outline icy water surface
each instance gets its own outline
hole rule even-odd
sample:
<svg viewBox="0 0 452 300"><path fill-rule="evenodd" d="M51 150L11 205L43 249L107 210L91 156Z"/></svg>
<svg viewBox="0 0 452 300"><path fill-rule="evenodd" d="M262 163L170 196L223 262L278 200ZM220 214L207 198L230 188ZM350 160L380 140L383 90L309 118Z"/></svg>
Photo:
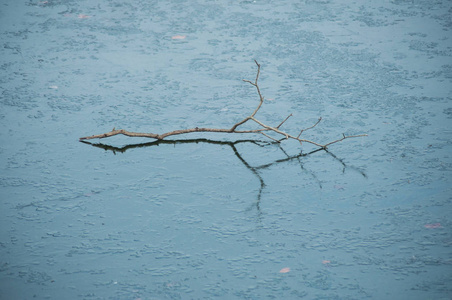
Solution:
<svg viewBox="0 0 452 300"><path fill-rule="evenodd" d="M451 1L332 1L70 1L2 0L0 8L0 299L452 299L451 175L452 99L452 5ZM259 85L266 99L256 118L275 127L292 112L292 116L281 128L294 135L323 117L322 122L303 136L323 144L347 135L368 133L368 137L345 140L323 151L291 141L275 144L261 135L190 134L170 138L164 143L118 136L82 144L77 138L121 128L131 131L161 133L177 129L200 127L228 128L251 113L259 102L255 89L241 79L255 80L256 72L255 58L262 66Z"/></svg>

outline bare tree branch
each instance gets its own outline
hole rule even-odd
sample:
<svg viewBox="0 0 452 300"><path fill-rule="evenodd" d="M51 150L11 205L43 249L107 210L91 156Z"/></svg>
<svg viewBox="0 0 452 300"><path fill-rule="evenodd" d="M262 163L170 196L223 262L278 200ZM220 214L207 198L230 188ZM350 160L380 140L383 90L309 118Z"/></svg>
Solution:
<svg viewBox="0 0 452 300"><path fill-rule="evenodd" d="M285 139L290 139L297 140L300 144L304 143L309 143L324 149L328 146L341 141L345 139L359 137L368 136L365 134L347 136L343 134L342 138L323 144L309 140L300 138L301 134L305 131L313 128L319 124L322 118L319 118L317 122L311 126L300 130L299 134L296 137L279 129L292 115L292 113L282 121L278 126L274 127L267 125L255 118L255 116L260 109L264 101L264 98L260 90L258 83L261 65L255 60L257 67L257 74L254 82L244 79L243 81L248 83L255 87L259 97L259 103L255 110L251 114L235 124L230 129L204 128L197 127L193 128L176 130L161 134L132 132L122 129L117 130L114 128L110 132L79 138L80 141L88 140L98 138L106 138L120 134L132 137L139 137L152 138L158 140L162 140L169 136L199 132L228 133L237 133L241 134L250 133L259 133L274 141L279 142ZM252 120L262 128L250 130L237 130L238 127L249 121ZM267 130L282 135L282 139L278 140L265 133Z"/></svg>

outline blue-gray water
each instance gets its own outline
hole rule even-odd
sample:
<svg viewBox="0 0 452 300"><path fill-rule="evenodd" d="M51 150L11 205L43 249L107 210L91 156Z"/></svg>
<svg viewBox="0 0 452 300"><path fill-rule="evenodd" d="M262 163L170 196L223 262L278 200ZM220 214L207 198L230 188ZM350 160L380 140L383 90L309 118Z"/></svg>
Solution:
<svg viewBox="0 0 452 300"><path fill-rule="evenodd" d="M115 1L2 0L0 8L0 299L452 299L451 203L452 169L452 2L443 0L381 1ZM152 141L118 136L93 142L117 147L104 149L79 142L77 138L121 128L132 131L161 133L177 129L198 127L228 128L251 113L259 102L255 89L241 80L256 78L255 58L262 65L260 85L266 100L256 117L274 127L292 112L293 116L281 128L296 135L299 129L311 126L320 116L324 120L304 137L324 143L348 134L368 133L369 137L345 140L325 150L303 156L316 148L291 141L269 145L248 140L269 141L261 135L192 134L171 139L209 139L186 142L139 145Z"/></svg>

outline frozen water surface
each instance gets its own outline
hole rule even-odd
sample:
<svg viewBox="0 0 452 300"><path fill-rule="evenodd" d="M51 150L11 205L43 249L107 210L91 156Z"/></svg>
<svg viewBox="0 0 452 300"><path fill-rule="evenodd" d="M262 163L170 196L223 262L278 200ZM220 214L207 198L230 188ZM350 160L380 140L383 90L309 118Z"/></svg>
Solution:
<svg viewBox="0 0 452 300"><path fill-rule="evenodd" d="M452 299L451 175L452 99L452 2L438 0L386 1L71 1L3 0L0 5L0 299ZM266 138L254 135L194 134L169 138L166 144L118 136L93 142L109 146L92 146L78 141L78 137L110 131L114 127L133 131L158 133L197 126L227 128L252 112L259 101L255 90L241 79L255 79L255 58L262 66L260 85L266 101L256 117L269 124L279 124L288 114L293 113L282 129L295 134L321 117L323 121L304 136L323 143L347 134L369 134L366 138L350 139L306 156L315 148L287 140L279 145L250 142Z"/></svg>

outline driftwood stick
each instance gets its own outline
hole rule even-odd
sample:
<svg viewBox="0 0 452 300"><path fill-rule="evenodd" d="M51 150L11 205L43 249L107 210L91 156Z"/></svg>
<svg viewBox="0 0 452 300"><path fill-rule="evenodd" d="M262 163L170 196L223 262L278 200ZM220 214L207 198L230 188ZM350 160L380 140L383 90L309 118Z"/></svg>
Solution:
<svg viewBox="0 0 452 300"><path fill-rule="evenodd" d="M261 65L255 60L257 67L257 73L254 82L244 79L243 81L248 83L255 87L259 98L259 104L251 114L235 124L230 129L206 128L197 127L193 128L176 130L161 134L132 132L122 129L116 130L114 127L112 131L106 133L83 137L78 140L83 141L98 138L105 138L121 134L130 137L139 137L152 138L158 140L162 140L169 136L199 132L228 133L236 133L240 134L251 133L259 133L274 141L279 142L285 139L290 139L297 140L300 144L304 143L309 143L324 149L328 146L341 141L345 139L359 137L368 136L365 134L347 136L343 134L342 138L323 144L318 143L310 140L300 138L301 134L305 131L313 128L319 124L322 118L319 118L317 122L311 126L304 129L300 130L298 136L294 136L279 129L292 115L287 116L278 126L274 127L269 126L258 120L255 116L262 106L264 101L264 98L260 90L258 83ZM249 121L250 119L259 125L260 129L244 130L237 130L238 127ZM283 136L282 140L278 140L264 133L270 131Z"/></svg>
<svg viewBox="0 0 452 300"><path fill-rule="evenodd" d="M175 135L191 133L196 132L204 132L227 133L260 133L266 129L244 130L221 129L213 128L201 128L195 127L195 128L176 130L162 134L148 133L130 132L126 130L122 129L118 130L113 130L109 132L101 134L84 137L79 138L80 141L98 138L100 139L109 137L121 134L126 136L133 137L138 137L153 138L158 140L162 140L167 137Z"/></svg>

